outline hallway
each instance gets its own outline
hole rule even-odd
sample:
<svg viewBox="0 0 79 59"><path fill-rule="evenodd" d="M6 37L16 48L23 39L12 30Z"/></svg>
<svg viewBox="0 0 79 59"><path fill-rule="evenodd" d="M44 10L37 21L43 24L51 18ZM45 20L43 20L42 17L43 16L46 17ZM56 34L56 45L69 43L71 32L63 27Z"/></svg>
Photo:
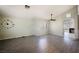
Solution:
<svg viewBox="0 0 79 59"><path fill-rule="evenodd" d="M77 52L78 54L79 50L79 41L77 40L70 40L72 39L68 40L67 38L67 40L62 37L61 37L54 35L45 35L43 36L30 36L17 38L13 39L3 40L0 41L0 46L1 44L0 48L0 52L5 53L76 53Z"/></svg>

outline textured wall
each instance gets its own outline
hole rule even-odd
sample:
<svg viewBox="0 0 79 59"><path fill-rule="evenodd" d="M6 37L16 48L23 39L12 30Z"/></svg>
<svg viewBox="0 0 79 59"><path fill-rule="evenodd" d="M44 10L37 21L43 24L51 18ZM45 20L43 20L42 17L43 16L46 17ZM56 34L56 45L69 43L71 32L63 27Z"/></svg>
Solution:
<svg viewBox="0 0 79 59"><path fill-rule="evenodd" d="M25 16L24 12L20 14L24 15L24 16L21 17L15 16L13 15L13 13L10 13L13 12L10 10L10 8L7 7L7 8L4 8L4 7L3 8L0 8L0 10L2 10L2 11L0 11L0 39L9 39L9 38L16 38L16 37L21 37L21 36L28 36L28 35L32 35L31 31L32 32L31 27L32 26L32 20L31 20L33 18L27 17ZM12 11L16 11L15 14L19 10L16 9ZM19 15L18 13L17 15ZM11 11L11 12L10 11ZM26 15L27 15L27 14Z"/></svg>

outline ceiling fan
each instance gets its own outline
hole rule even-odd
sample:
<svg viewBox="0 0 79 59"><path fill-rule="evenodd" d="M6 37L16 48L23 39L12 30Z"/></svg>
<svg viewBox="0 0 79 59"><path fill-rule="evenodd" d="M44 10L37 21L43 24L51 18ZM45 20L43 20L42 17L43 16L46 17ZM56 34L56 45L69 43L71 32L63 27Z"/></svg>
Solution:
<svg viewBox="0 0 79 59"><path fill-rule="evenodd" d="M51 12L51 17L50 21L56 21L56 19L53 19L52 16L53 14Z"/></svg>

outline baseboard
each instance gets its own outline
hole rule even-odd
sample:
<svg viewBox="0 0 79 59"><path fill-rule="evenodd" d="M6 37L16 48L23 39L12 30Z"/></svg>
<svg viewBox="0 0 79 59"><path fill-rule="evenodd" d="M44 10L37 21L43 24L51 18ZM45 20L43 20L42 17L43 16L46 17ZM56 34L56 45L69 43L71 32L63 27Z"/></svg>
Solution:
<svg viewBox="0 0 79 59"><path fill-rule="evenodd" d="M50 34L50 35L55 35L55 36L58 36L62 38L64 38L64 35ZM49 35L49 34L48 34Z"/></svg>
<svg viewBox="0 0 79 59"><path fill-rule="evenodd" d="M29 36L35 36L33 35L27 35L25 36L26 35L23 36L11 37L3 39L0 39L1 40L5 40L12 39L23 38Z"/></svg>

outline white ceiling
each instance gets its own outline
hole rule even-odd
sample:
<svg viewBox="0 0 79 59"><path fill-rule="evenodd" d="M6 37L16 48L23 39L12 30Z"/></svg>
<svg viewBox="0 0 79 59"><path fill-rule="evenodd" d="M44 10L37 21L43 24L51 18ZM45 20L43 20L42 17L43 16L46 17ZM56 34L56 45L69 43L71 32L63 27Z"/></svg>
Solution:
<svg viewBox="0 0 79 59"><path fill-rule="evenodd" d="M30 5L30 8L29 9L25 9L24 5L1 5L0 7L3 11L4 9L6 13L16 17L26 17L26 14L28 18L29 17L35 16L40 17L49 18L50 17L50 13L53 13L53 17L57 16L68 10L74 6L72 5Z"/></svg>
<svg viewBox="0 0 79 59"><path fill-rule="evenodd" d="M73 5L40 5L42 6L38 5L40 6L31 6L33 10L34 9L36 12L40 11L46 15L46 16L50 16L51 12L53 15L53 17L55 17L61 14L74 7ZM37 11L37 9L38 9L38 10Z"/></svg>

